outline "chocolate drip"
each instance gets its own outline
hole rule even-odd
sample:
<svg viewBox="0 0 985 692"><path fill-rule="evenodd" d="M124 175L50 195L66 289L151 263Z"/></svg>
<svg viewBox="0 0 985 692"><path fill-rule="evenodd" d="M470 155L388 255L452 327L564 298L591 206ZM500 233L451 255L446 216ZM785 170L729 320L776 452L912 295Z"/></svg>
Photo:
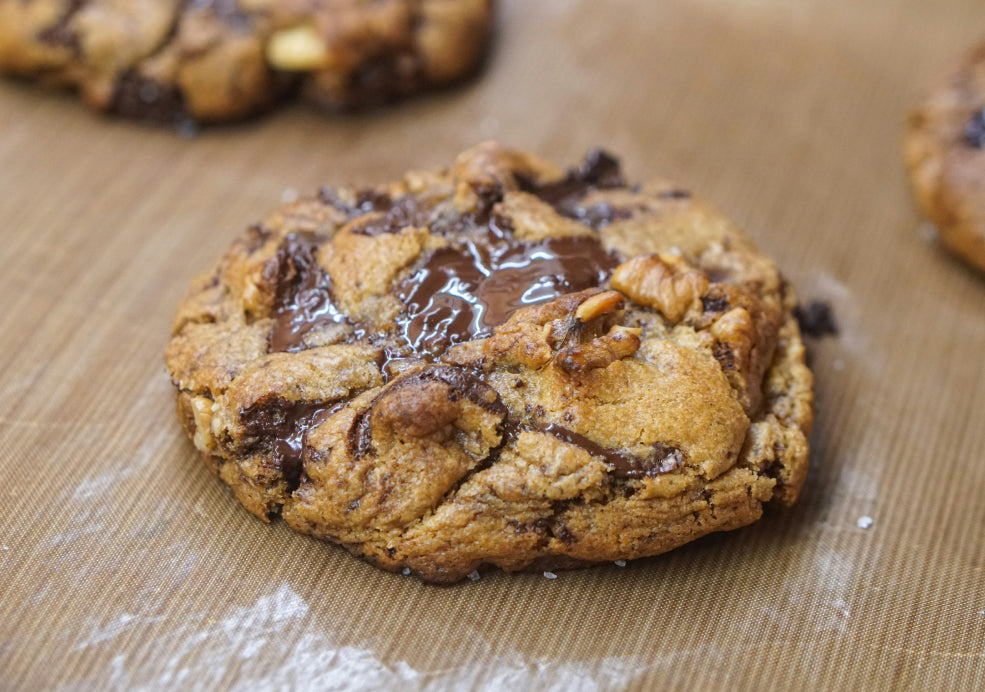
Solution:
<svg viewBox="0 0 985 692"><path fill-rule="evenodd" d="M240 412L240 418L246 437L255 438L254 447L269 449L271 462L284 475L290 490L296 489L300 481L306 434L309 429L316 427L344 406L348 399L323 402L289 401L274 395L268 395Z"/></svg>
<svg viewBox="0 0 985 692"><path fill-rule="evenodd" d="M603 250L599 241L593 237L563 237L528 243L502 240L491 235L488 245L467 240L461 247L450 246L436 251L420 269L403 282L398 295L407 307L397 320L406 343L416 352L440 353L452 344L486 336L519 308L553 299L563 294L597 286L606 280L618 261Z"/></svg>
<svg viewBox="0 0 985 692"><path fill-rule="evenodd" d="M356 416L348 434L348 445L350 453L356 457L361 457L370 451L372 442L371 418L374 410L381 400L402 388L430 381L442 382L450 388L452 398L466 399L503 419L504 425L509 411L494 389L485 383L478 373L451 366L430 366L395 382L392 386L388 387L375 398L366 409ZM504 429L504 442L506 437Z"/></svg>
<svg viewBox="0 0 985 692"><path fill-rule="evenodd" d="M975 148L980 149L985 148L985 109L975 113L966 124L964 131L964 139L967 144Z"/></svg>
<svg viewBox="0 0 985 692"><path fill-rule="evenodd" d="M616 450L605 448L583 436L559 425L550 424L543 427L533 429L534 431L547 433L567 443L582 448L590 454L604 459L608 465L611 473L615 477L635 479L646 477L653 477L670 472L680 467L683 462L683 452L675 447L658 442L652 446L651 453L644 457L630 455Z"/></svg>
<svg viewBox="0 0 985 692"><path fill-rule="evenodd" d="M264 270L267 277L275 282L274 326L269 339L269 352L278 352L303 350L305 336L318 325L346 323L348 318L336 308L332 300L330 278L317 262L317 239L313 236L294 233L286 236L279 247L274 263Z"/></svg>

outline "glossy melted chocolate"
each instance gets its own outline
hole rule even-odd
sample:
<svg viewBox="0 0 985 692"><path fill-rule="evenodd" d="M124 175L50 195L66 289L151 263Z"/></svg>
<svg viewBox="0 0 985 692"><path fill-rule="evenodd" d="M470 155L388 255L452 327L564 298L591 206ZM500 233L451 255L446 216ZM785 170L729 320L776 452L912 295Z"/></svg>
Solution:
<svg viewBox="0 0 985 692"><path fill-rule="evenodd" d="M607 278L618 262L603 250L597 238L588 236L545 239L538 242L521 242L491 238L489 243L469 242L440 249L416 272L401 284L399 295L407 309L397 320L405 341L415 352L440 353L453 344L490 335L494 327L505 322L516 309L553 299L563 294L597 286Z"/></svg>
<svg viewBox="0 0 985 692"><path fill-rule="evenodd" d="M347 400L340 400L324 402L291 402L280 397L268 396L243 410L240 415L245 435L249 438L255 438L253 445L259 448L268 447L273 464L282 472L292 491L299 484L302 467L302 459L305 435L309 429L315 427L344 406Z"/></svg>
<svg viewBox="0 0 985 692"><path fill-rule="evenodd" d="M290 234L284 239L272 264L268 266L268 278L274 281L276 287L274 305L274 326L269 339L269 352L275 352L304 350L304 336L317 326L329 323L346 323L348 318L335 307L332 299L330 278L317 262L317 238L300 234Z"/></svg>
<svg viewBox="0 0 985 692"><path fill-rule="evenodd" d="M502 194L492 192L479 218L468 216L430 220L432 232L449 238L451 244L435 252L395 289L405 308L397 318L399 346L386 357L437 357L453 344L488 336L517 309L553 299L563 294L598 286L607 279L619 261L604 250L597 236L591 235L526 242L515 240L508 226L489 212ZM479 373L444 365L431 365L397 380L354 419L348 438L350 452L359 457L372 451L371 414L379 401L402 387L428 380L446 383L453 397L465 398L502 417L503 445L518 429L547 433L605 460L613 477L636 479L670 472L683 464L683 453L672 445L656 444L645 458L606 448L560 425L530 426L509 418L507 407ZM302 351L306 334L323 324L350 322L333 304L331 279L317 262L318 237L302 234L287 235L264 276L275 285L274 324L269 343L270 351ZM348 402L292 403L276 397L258 402L241 413L246 434L267 447L293 488L300 480L305 434ZM520 187L554 206L559 212L597 229L629 213L604 203L585 208L579 202L591 190L624 185L616 159L596 151L562 180L544 185L518 179ZM391 200L384 192L358 194L354 204L344 202L329 188L324 188L321 198L354 218L371 213L377 214L355 231L369 235L398 232L401 227L429 222L412 197ZM356 324L351 339L365 338L368 334ZM498 447L485 463L498 456Z"/></svg>

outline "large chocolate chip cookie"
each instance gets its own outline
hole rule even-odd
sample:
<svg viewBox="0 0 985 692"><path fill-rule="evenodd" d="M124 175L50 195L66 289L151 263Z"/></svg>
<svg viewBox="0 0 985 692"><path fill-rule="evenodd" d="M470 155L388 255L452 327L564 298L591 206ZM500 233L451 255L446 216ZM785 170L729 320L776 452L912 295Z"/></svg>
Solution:
<svg viewBox="0 0 985 692"><path fill-rule="evenodd" d="M714 531L733 529L757 520L765 503L793 504L807 470L813 394L789 285L728 219L689 192L665 182L627 186L614 159L598 151L567 173L536 157L485 144L463 153L449 171L408 173L401 182L369 189L324 188L317 196L291 203L247 231L212 271L196 281L178 311L165 358L177 391L179 417L206 461L251 512L266 520L280 513L293 528L341 545L387 570L409 569L426 580L451 583L488 564L508 570L572 566L655 555Z"/></svg>

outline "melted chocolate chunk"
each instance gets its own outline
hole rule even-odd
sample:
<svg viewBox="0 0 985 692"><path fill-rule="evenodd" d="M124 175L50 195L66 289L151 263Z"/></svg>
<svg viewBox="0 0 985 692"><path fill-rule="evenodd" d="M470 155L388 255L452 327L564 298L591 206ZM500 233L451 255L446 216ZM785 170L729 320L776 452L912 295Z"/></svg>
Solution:
<svg viewBox="0 0 985 692"><path fill-rule="evenodd" d="M578 168L570 170L563 180L550 183L539 184L521 176L517 176L517 182L521 190L532 193L555 208L560 214L577 219L578 201L591 191L598 189L606 189L624 186L619 161L614 157L601 150L594 150L588 154L585 160Z"/></svg>
<svg viewBox="0 0 985 692"><path fill-rule="evenodd" d="M179 124L190 119L181 90L173 85L165 85L142 76L133 70L127 70L121 74L116 83L115 90L111 103L110 110L119 115L156 124Z"/></svg>
<svg viewBox="0 0 985 692"><path fill-rule="evenodd" d="M838 335L838 330L830 306L826 303L819 301L813 301L805 306L797 305L794 310L794 315L797 320L801 330L807 336L818 338L828 335Z"/></svg>
<svg viewBox="0 0 985 692"><path fill-rule="evenodd" d="M63 46L78 54L82 51L78 36L70 26L72 20L87 0L70 0L64 15L54 24L39 32L36 37L40 42L55 45Z"/></svg>
<svg viewBox="0 0 985 692"><path fill-rule="evenodd" d="M269 449L271 461L286 479L290 490L296 489L300 481L306 432L324 421L347 404L347 399L326 402L288 401L276 395L268 395L240 412L240 419L247 437L257 438L252 447Z"/></svg>
<svg viewBox="0 0 985 692"><path fill-rule="evenodd" d="M416 200L413 196L407 196L391 201L387 195L384 202L383 198L359 200L360 209L366 212L375 211L386 211L383 215L373 219L357 228L355 232L370 236L375 236L387 233L396 233L406 227L426 225L428 215L418 208Z"/></svg>
<svg viewBox="0 0 985 692"><path fill-rule="evenodd" d="M337 309L332 300L330 278L317 262L317 239L312 236L294 233L284 237L274 260L265 270L265 278L273 281L276 287L274 305L274 326L269 339L269 352L296 351L304 349L304 338L314 327L332 323L347 323L347 317Z"/></svg>
<svg viewBox="0 0 985 692"><path fill-rule="evenodd" d="M975 148L980 149L985 148L985 109L975 113L966 124L964 131L964 139L967 144Z"/></svg>
<svg viewBox="0 0 985 692"><path fill-rule="evenodd" d="M583 449L593 456L599 457L605 460L612 475L621 478L639 479L645 477L653 477L670 472L680 467L684 461L684 453L676 447L660 443L654 444L649 455L642 457L627 454L616 450L605 448L583 436L559 425L550 424L533 430L550 434L563 441Z"/></svg>
<svg viewBox="0 0 985 692"><path fill-rule="evenodd" d="M442 382L449 387L453 398L463 398L502 418L504 422L503 443L507 437L505 429L508 410L494 389L485 383L478 373L452 366L430 366L395 382L393 386L384 390L370 403L369 407L356 416L348 434L348 444L350 453L357 457L363 456L370 451L372 443L371 416L374 409L383 398L391 395L402 388L430 381Z"/></svg>
<svg viewBox="0 0 985 692"><path fill-rule="evenodd" d="M553 299L563 294L595 287L606 280L618 261L602 249L600 242L595 237L575 237L553 238L535 242L508 241L491 235L489 244L467 241L461 246L451 246L437 250L421 268L403 282L398 295L407 307L397 320L406 343L416 352L440 353L451 345L491 334L494 327L502 323L518 308Z"/></svg>

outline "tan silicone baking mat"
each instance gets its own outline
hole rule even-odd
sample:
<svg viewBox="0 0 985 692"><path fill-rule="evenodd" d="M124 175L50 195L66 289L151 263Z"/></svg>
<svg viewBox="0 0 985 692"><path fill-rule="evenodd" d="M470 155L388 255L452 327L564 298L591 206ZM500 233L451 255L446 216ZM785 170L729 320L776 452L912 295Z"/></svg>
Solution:
<svg viewBox="0 0 985 692"><path fill-rule="evenodd" d="M494 54L482 78L462 88L359 117L331 117L297 106L242 126L206 131L193 139L92 115L70 97L7 81L0 88L0 689L757 689L974 689L985 682L985 279L942 252L912 205L899 159L901 124L907 106L985 27L981 0L502 0ZM558 576L488 574L478 582L442 589L376 570L335 547L254 520L205 469L173 416L171 387L161 357L174 307L194 275L206 269L240 231L280 202L284 190L313 191L323 183L387 181L410 167L446 165L463 148L488 137L572 164L596 144L621 155L631 178L671 177L717 201L778 261L804 298L829 301L841 334L810 344L818 398L811 471L799 505L744 530L712 536L665 556Z"/></svg>

